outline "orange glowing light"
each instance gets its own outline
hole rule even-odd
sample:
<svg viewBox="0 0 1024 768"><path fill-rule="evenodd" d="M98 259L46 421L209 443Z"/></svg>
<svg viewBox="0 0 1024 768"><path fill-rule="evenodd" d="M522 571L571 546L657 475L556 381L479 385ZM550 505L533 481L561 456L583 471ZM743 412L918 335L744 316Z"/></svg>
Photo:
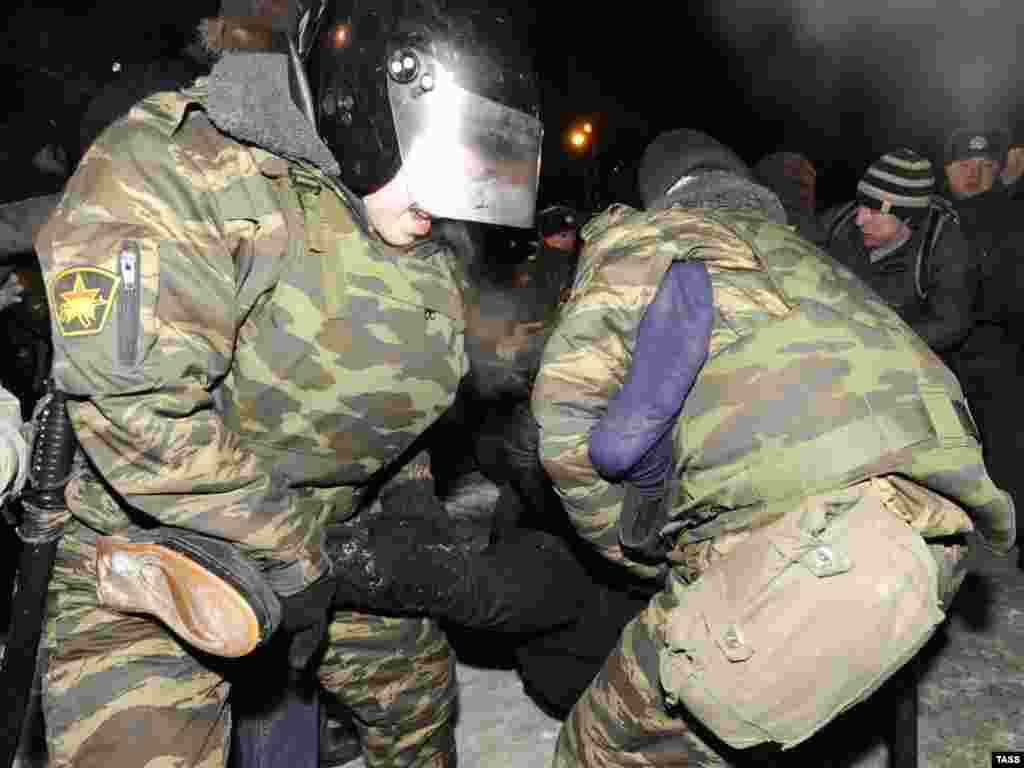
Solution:
<svg viewBox="0 0 1024 768"><path fill-rule="evenodd" d="M574 131L571 136L571 141L573 145L577 147L581 147L585 144L586 138L585 134L579 131Z"/></svg>
<svg viewBox="0 0 1024 768"><path fill-rule="evenodd" d="M587 134L593 133L592 132L592 127L591 123L588 122L583 125L583 132Z"/></svg>
<svg viewBox="0 0 1024 768"><path fill-rule="evenodd" d="M348 28L344 25L339 25L334 32L334 42L337 47L343 47L347 41L348 33Z"/></svg>

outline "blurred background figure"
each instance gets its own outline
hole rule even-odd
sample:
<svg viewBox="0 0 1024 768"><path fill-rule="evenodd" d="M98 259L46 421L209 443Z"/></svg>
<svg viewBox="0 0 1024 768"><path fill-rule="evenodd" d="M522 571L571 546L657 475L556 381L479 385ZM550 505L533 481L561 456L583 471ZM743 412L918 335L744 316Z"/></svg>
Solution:
<svg viewBox="0 0 1024 768"><path fill-rule="evenodd" d="M1016 289L1018 253L1024 242L1024 230L1019 219L1019 203L1012 199L1001 175L1008 165L1009 134L1001 128L986 129L960 129L953 132L947 140L943 159L944 184L963 231L973 247L973 268L978 286L977 300L974 308L979 324L994 324L1006 326L1016 312Z"/></svg>
<svg viewBox="0 0 1024 768"><path fill-rule="evenodd" d="M944 167L949 194L955 200L963 200L983 194L991 190L1005 168L1009 144L1009 137L1006 131L1001 129L974 129L962 128L954 131L947 140L944 159Z"/></svg>
<svg viewBox="0 0 1024 768"><path fill-rule="evenodd" d="M1018 183L1024 171L1024 144L1012 142L1008 150L1006 164L1000 176L1004 186L1006 187L1011 196L1015 196L1018 188Z"/></svg>
<svg viewBox="0 0 1024 768"><path fill-rule="evenodd" d="M826 233L819 221L817 213L817 172L813 163L806 156L793 152L782 151L766 155L753 168L756 180L776 193L783 205L789 224L795 227L799 234L817 245L823 245L826 239Z"/></svg>
<svg viewBox="0 0 1024 768"><path fill-rule="evenodd" d="M24 288L13 268L10 267L0 270L0 312L13 305L21 302Z"/></svg>
<svg viewBox="0 0 1024 768"><path fill-rule="evenodd" d="M555 249L567 252L574 252L576 248L580 223L579 214L571 207L564 205L552 205L538 212L536 221L537 231L542 240L543 247Z"/></svg>
<svg viewBox="0 0 1024 768"><path fill-rule="evenodd" d="M1010 148L1010 134L1001 127L971 126L954 130L946 140L944 158L944 186L971 249L971 272L976 288L972 311L975 325L963 344L956 351L954 364L981 431L988 465L995 480L1018 500L1024 491L1017 466L1018 436L1024 423L1016 407L1021 371L1021 345L1024 340L1024 319L1019 300L1019 286L1024 284L1024 223L1021 219L1022 203L1013 198L1007 184L1015 184L1024 163L1023 147Z"/></svg>
<svg viewBox="0 0 1024 768"><path fill-rule="evenodd" d="M567 298L575 275L578 253L578 238L581 216L577 211L565 205L555 205L547 208L537 214L537 233L540 240L537 248L527 260L519 274L519 281L530 291L532 300L540 306L555 307Z"/></svg>

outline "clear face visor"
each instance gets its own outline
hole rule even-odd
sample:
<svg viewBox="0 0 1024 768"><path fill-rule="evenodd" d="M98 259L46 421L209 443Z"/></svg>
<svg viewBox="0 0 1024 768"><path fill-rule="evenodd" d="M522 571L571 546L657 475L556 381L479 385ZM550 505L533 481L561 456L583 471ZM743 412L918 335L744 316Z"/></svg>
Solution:
<svg viewBox="0 0 1024 768"><path fill-rule="evenodd" d="M404 49L389 58L388 92L402 161L402 171L415 204L433 216L526 228L532 228L538 187L543 130L541 122L534 117L475 94L457 85L452 77L436 59L418 50Z"/></svg>

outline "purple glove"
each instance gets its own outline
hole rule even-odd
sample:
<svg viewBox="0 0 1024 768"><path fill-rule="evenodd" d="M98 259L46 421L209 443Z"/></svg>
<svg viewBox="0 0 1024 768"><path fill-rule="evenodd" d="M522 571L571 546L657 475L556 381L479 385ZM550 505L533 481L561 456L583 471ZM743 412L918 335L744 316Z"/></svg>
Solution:
<svg viewBox="0 0 1024 768"><path fill-rule="evenodd" d="M630 371L622 388L610 402L606 414L591 432L589 443L590 458L598 472L608 479L631 482L644 496L659 496L672 462L672 427L697 374L705 362L708 352L713 314L711 283L704 265L697 262L676 262L668 270L641 322Z"/></svg>

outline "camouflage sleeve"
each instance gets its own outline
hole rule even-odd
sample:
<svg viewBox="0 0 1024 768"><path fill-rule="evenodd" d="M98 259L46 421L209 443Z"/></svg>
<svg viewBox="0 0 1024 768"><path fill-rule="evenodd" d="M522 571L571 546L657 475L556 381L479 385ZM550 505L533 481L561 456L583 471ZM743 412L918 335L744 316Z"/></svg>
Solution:
<svg viewBox="0 0 1024 768"><path fill-rule="evenodd" d="M971 271L971 249L958 225L949 223L928 259L926 282L928 295L926 312L912 323L913 328L937 353L949 350L966 338L973 324L972 307L974 295L974 282Z"/></svg>
<svg viewBox="0 0 1024 768"><path fill-rule="evenodd" d="M588 242L583 251L572 293L545 348L530 404L540 427L540 456L577 531L608 559L622 565L639 576L654 577L658 569L628 559L620 544L618 524L625 496L625 486L608 482L599 475L590 459L588 445L590 432L605 413L609 401L621 387L628 372L639 323L670 263L681 254L661 242L655 226L617 229L632 235L623 241L613 230ZM601 218L609 224L629 211L613 208Z"/></svg>
<svg viewBox="0 0 1024 768"><path fill-rule="evenodd" d="M230 372L236 330L243 314L235 257L256 222L224 218L219 207L234 180L256 174L250 154L212 131L192 131L190 141L173 139L134 108L129 117L113 126L88 152L66 189L58 208L35 242L47 284L53 322L55 380L61 388L80 398L70 410L79 441L99 473L122 502L166 525L190 529L233 542L262 566L276 590L287 595L314 581L326 569L319 522L301 517L293 492L225 426L216 405L218 383Z"/></svg>

